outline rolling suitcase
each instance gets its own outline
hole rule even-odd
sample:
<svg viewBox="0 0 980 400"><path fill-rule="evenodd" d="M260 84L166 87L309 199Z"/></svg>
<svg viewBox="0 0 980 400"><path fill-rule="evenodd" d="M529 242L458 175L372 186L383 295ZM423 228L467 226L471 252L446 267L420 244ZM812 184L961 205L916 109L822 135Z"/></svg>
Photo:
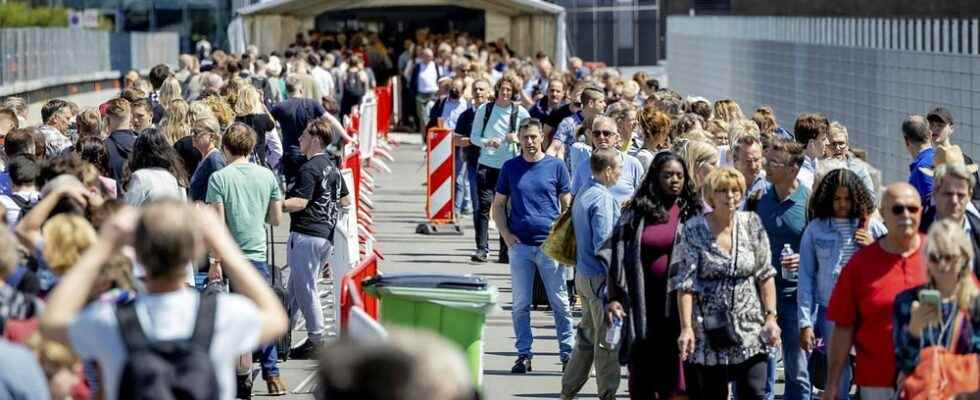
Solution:
<svg viewBox="0 0 980 400"><path fill-rule="evenodd" d="M532 290L532 299L531 303L532 309L537 310L539 306L543 307L546 310L550 308L547 292L539 273L535 269Z"/></svg>
<svg viewBox="0 0 980 400"><path fill-rule="evenodd" d="M288 360L292 342L292 326L293 328L292 314L287 296L286 285L282 278L282 271L276 263L275 258L273 227L269 226L267 229L267 249L271 282L271 287L281 302L286 312L289 319L289 327L286 332L276 342L277 347L278 359L283 362Z"/></svg>

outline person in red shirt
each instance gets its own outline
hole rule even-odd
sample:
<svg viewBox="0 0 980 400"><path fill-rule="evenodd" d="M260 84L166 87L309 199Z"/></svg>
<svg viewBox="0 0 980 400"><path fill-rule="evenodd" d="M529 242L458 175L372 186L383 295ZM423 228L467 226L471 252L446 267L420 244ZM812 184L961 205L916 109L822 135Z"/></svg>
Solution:
<svg viewBox="0 0 980 400"><path fill-rule="evenodd" d="M902 182L887 186L882 201L881 211L888 233L876 242L857 251L843 269L830 299L827 316L835 325L828 352L829 362L826 390L821 397L825 400L837 399L838 383L852 345L856 347L855 383L859 386L862 399L894 399L896 376L896 364L892 336L892 317L893 303L897 293L927 282L924 257L925 239L918 231L922 208L920 198L914 187Z"/></svg>

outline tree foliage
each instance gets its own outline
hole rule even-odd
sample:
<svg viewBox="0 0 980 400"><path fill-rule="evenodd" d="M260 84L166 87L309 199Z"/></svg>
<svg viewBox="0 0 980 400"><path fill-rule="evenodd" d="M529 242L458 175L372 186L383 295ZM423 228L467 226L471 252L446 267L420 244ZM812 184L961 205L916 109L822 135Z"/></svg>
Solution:
<svg viewBox="0 0 980 400"><path fill-rule="evenodd" d="M23 2L17 1L8 1L0 5L0 27L5 28L34 27L68 27L67 9L59 7L33 7Z"/></svg>

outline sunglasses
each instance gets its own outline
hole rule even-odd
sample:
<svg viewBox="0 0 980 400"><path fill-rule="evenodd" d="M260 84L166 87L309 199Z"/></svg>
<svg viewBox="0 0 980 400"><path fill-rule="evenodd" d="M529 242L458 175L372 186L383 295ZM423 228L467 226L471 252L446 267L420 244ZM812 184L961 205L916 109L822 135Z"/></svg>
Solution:
<svg viewBox="0 0 980 400"><path fill-rule="evenodd" d="M593 130L592 133L593 136L602 136L611 137L617 134L615 132L607 130Z"/></svg>
<svg viewBox="0 0 980 400"><path fill-rule="evenodd" d="M929 261L936 264L943 263L950 263L956 260L958 257L957 255L941 254L934 252L929 252L928 257Z"/></svg>
<svg viewBox="0 0 980 400"><path fill-rule="evenodd" d="M921 207L913 205L907 205L897 204L892 206L891 210L894 215L902 215L906 210L911 214L917 214L921 209Z"/></svg>

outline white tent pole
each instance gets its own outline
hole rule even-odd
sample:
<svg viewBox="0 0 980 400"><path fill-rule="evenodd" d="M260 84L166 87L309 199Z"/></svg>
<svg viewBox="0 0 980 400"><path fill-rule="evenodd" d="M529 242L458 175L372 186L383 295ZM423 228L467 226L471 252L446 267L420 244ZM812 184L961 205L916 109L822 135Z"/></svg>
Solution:
<svg viewBox="0 0 980 400"><path fill-rule="evenodd" d="M566 21L567 13L563 8L556 16L555 43L555 60L558 71L564 72L567 68L567 60L568 56L567 51L567 36Z"/></svg>

